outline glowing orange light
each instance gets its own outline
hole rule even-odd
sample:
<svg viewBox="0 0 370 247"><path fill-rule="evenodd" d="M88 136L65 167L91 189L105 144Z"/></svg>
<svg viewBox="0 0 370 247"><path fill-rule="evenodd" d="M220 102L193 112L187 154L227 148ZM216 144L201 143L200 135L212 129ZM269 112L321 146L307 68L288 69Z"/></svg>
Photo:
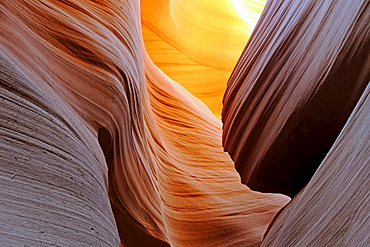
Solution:
<svg viewBox="0 0 370 247"><path fill-rule="evenodd" d="M264 7L265 0L186 0L141 0L142 22L143 35L146 48L151 59L164 73L187 89L191 93L207 105L216 116L220 117L222 106L222 99L228 79Z"/></svg>

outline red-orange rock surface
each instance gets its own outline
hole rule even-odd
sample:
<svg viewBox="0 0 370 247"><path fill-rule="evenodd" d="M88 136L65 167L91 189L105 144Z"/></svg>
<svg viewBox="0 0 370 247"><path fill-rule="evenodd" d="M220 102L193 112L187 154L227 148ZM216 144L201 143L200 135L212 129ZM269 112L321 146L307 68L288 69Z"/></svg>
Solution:
<svg viewBox="0 0 370 247"><path fill-rule="evenodd" d="M184 87L191 93L207 105L216 116L220 118L222 105L222 98L226 87L226 83L252 31L252 26L255 21L253 15L259 15L263 8L265 1L244 1L247 5L243 6L243 0L167 0L141 0L142 25L144 42L149 55L153 62L172 79ZM244 13L248 10L248 6L250 10L250 17ZM245 16L250 23L244 20Z"/></svg>
<svg viewBox="0 0 370 247"><path fill-rule="evenodd" d="M259 23L247 45L229 80L224 99L222 118L224 124L223 141L225 149L233 159L244 183L253 189L265 192L278 192L293 196L306 185L332 145L344 125L370 78L370 6L367 0L351 1L314 1L310 0L298 1L289 0L283 1L268 1Z"/></svg>
<svg viewBox="0 0 370 247"><path fill-rule="evenodd" d="M277 211L290 200L285 195L254 192L241 183L233 163L221 145L221 123L206 106L158 69L147 56L141 37L139 9L139 1L57 1L53 0L31 1L4 0L0 4L1 89L0 94L0 156L1 160L0 181L0 244L6 246L28 245L33 246L118 246L120 242L124 246L256 246L260 244L264 233Z"/></svg>
<svg viewBox="0 0 370 247"><path fill-rule="evenodd" d="M235 68L235 63L254 25L251 21L263 5L263 1L226 0L154 0L1 0L0 5L0 246L261 246L369 246L369 137L370 23L370 3L366 0L337 0L317 1L270 0ZM224 96L223 125L218 118L226 80L234 67ZM294 195L300 191L284 209L290 198L281 194L263 193L267 191ZM255 10L250 16L243 13L247 8ZM252 190L241 182L261 191Z"/></svg>

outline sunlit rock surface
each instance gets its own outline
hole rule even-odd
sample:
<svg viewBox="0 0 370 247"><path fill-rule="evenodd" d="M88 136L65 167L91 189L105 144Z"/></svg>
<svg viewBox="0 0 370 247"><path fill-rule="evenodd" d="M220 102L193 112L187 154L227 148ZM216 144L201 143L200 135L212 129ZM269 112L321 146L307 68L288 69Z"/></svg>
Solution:
<svg viewBox="0 0 370 247"><path fill-rule="evenodd" d="M248 43L229 80L224 99L222 118L224 124L223 141L225 149L233 159L244 183L253 189L265 192L278 192L293 196L301 190L308 182L336 139L370 79L370 6L368 0L350 1L313 1L273 0L268 2L255 31Z"/></svg>
<svg viewBox="0 0 370 247"><path fill-rule="evenodd" d="M141 5L143 37L148 53L155 64L172 79L184 86L187 90L207 105L216 116L220 118L222 105L222 98L226 87L226 83L242 51L263 8L265 1L215 0L142 0Z"/></svg>
<svg viewBox="0 0 370 247"><path fill-rule="evenodd" d="M163 1L75 0L42 0L36 1L2 0L0 4L0 246L261 246L369 246L369 238L369 97L370 50L369 3L364 0L353 1L341 0L309 1L269 0L258 24L256 14L261 11L264 1L218 0L167 0ZM268 191L297 196L284 208L290 199L286 195L262 193ZM222 96L225 100L222 112L223 127L219 119ZM254 191L242 184L235 168L239 171L243 182L260 191ZM255 30L242 54L242 49L255 25Z"/></svg>
<svg viewBox="0 0 370 247"><path fill-rule="evenodd" d="M0 244L6 246L28 245L33 246L119 246L120 242L122 246L257 246L261 244L263 235L275 215L290 199L284 195L255 192L241 184L233 163L221 145L221 123L205 105L157 68L147 55L141 38L139 1L25 1L3 0L0 5L0 48L1 52L0 81L0 160Z"/></svg>

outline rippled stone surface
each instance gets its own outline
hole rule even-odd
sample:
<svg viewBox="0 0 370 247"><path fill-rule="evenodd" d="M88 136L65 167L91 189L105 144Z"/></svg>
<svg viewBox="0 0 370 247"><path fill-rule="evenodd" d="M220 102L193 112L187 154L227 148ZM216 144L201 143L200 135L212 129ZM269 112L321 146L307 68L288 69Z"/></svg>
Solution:
<svg viewBox="0 0 370 247"><path fill-rule="evenodd" d="M147 55L142 42L138 1L9 1L0 4L1 36L1 103L0 114L1 200L0 242L6 246L12 245L127 246L185 246L228 245L256 246L261 244L263 235L275 215L290 199L284 195L255 192L241 183L232 161L221 145L221 123L204 104L167 76L154 65Z"/></svg>
<svg viewBox="0 0 370 247"><path fill-rule="evenodd" d="M368 246L369 240L369 136L370 25L370 4L364 0L353 1L339 0L315 1L269 0L258 24L254 14L262 10L263 1L189 0L140 1L96 0L42 0L38 1L2 0L0 4L0 246L283 246L296 245L339 246ZM222 123L220 116L223 96Z"/></svg>
<svg viewBox="0 0 370 247"><path fill-rule="evenodd" d="M225 94L222 117L224 125L223 140L225 150L229 152L244 183L253 189L265 192L279 192L293 197L306 185L335 141L370 79L370 45L368 16L370 11L368 1L309 1L288 1L268 1L258 26L248 43L229 80Z"/></svg>

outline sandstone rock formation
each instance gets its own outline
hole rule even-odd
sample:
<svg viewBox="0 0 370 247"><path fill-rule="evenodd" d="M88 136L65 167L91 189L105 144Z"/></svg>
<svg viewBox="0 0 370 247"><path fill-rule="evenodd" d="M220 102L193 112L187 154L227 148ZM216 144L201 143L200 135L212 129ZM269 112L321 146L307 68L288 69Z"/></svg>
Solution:
<svg viewBox="0 0 370 247"><path fill-rule="evenodd" d="M254 192L242 184L230 158L221 146L221 123L201 102L160 71L147 56L141 39L138 1L21 1L5 0L0 5L1 36L1 123L0 156L2 160L0 200L1 222L0 242L5 246L20 245L93 246L118 246L120 241L122 246L183 246L232 245L255 246L261 243L264 232L278 210L288 202L289 198L283 195Z"/></svg>
<svg viewBox="0 0 370 247"><path fill-rule="evenodd" d="M144 42L150 57L157 66L171 78L183 86L191 93L207 105L216 116L220 118L222 105L222 98L226 87L226 83L240 55L242 50L252 31L252 27L263 8L265 1L245 1L246 7L241 0L186 0L141 0L142 25ZM246 22L240 17L247 17Z"/></svg>
<svg viewBox="0 0 370 247"><path fill-rule="evenodd" d="M369 129L370 115L370 83L363 94L357 105L339 136L310 182L286 207L273 225L266 237L262 246L369 246L370 242L369 230L370 214L369 192L370 182L369 178L370 170L370 133Z"/></svg>
<svg viewBox="0 0 370 247"><path fill-rule="evenodd" d="M41 88L40 81L33 80L1 51L0 70L0 165L0 246L118 246L120 242L107 193L107 169L104 165L104 159L96 139L70 108L49 88Z"/></svg>
<svg viewBox="0 0 370 247"><path fill-rule="evenodd" d="M265 192L280 192L292 197L306 185L334 142L370 79L370 6L368 0L352 1L314 1L310 0L298 1L291 0L281 1L268 1L259 23L247 45L231 76L225 93L222 117L224 125L223 142L225 149L232 157L244 183L253 189Z"/></svg>
<svg viewBox="0 0 370 247"><path fill-rule="evenodd" d="M369 2L365 0L352 1L270 0L238 62L234 66L251 31L254 14L245 16L243 1L179 0L152 1L148 0L1 0L0 5L0 246L249 246L340 245L367 246L369 242L369 98L370 51ZM224 98L221 123L219 117L226 81L233 69ZM260 11L264 1L254 0L249 8Z"/></svg>

